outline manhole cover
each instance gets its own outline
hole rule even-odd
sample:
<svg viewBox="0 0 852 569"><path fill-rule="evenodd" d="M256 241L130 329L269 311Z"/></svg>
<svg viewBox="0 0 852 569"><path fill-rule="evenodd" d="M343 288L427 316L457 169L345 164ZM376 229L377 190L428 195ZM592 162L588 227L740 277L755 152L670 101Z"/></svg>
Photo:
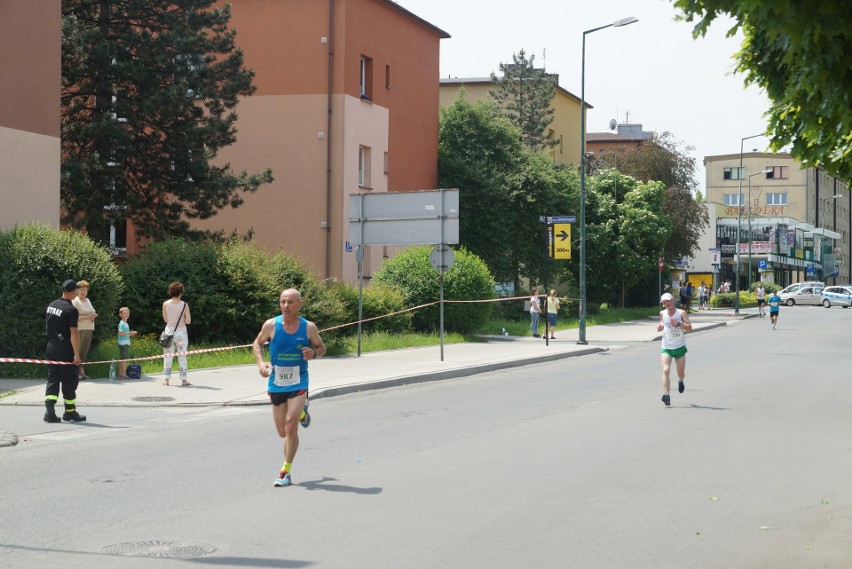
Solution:
<svg viewBox="0 0 852 569"><path fill-rule="evenodd" d="M115 555L135 557L195 557L205 555L216 551L215 547L204 545L154 540L148 541L119 543L105 547L101 550L105 553Z"/></svg>
<svg viewBox="0 0 852 569"><path fill-rule="evenodd" d="M142 402L160 402L173 401L174 399L173 397L159 396L144 396L132 398L133 401Z"/></svg>

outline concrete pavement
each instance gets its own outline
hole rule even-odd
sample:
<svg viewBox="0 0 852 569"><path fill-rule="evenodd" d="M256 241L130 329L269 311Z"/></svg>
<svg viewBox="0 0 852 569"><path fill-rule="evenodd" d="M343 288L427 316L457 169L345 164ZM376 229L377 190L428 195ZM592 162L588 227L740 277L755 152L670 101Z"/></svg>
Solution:
<svg viewBox="0 0 852 569"><path fill-rule="evenodd" d="M349 356L321 358L310 363L311 399L421 382L451 379L490 371L600 352L637 342L659 341L655 319L586 327L586 345L578 345L578 329L556 331L557 339L548 341L527 337L499 336L489 337L487 342L444 345L442 362L440 346L414 348ZM139 380L110 381L106 379L81 382L77 396L80 408L112 406L136 406L143 407L176 406L264 405L269 403L265 388L266 384L254 365L239 366L189 371L190 386L180 388L177 374L173 373L171 386L162 385L162 375L145 375ZM44 406L44 380L10 380L0 380L0 405ZM738 317L727 311L692 312L694 333L731 324L752 315L745 311Z"/></svg>

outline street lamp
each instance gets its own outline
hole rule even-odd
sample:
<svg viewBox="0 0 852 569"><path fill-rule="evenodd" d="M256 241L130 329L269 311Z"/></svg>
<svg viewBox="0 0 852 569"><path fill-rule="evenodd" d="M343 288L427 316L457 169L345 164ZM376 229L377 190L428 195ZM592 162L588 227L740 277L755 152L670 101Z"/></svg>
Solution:
<svg viewBox="0 0 852 569"><path fill-rule="evenodd" d="M767 168L762 171L752 174L748 176L748 272L749 276L748 283L748 290L750 293L752 281L752 235L751 212L752 207L751 186L751 177L758 175L765 175L773 172L772 168Z"/></svg>
<svg viewBox="0 0 852 569"><path fill-rule="evenodd" d="M735 275L734 282L735 304L735 315L739 316L739 295L740 261L740 239L741 221L743 194L742 189L743 167L743 151L744 141L755 138L765 136L763 133L741 138L740 163L738 174L739 185L738 200L737 233L735 255Z"/></svg>
<svg viewBox="0 0 852 569"><path fill-rule="evenodd" d="M580 271L579 275L580 285L580 310L578 331L579 335L578 344L586 345L586 304L587 300L586 287L586 227L585 213L586 191L585 181L586 173L586 158L585 154L586 140L586 131L585 118L586 114L585 103L585 53L586 35L610 27L622 27L639 21L636 17L631 16L613 22L609 24L584 31L582 38L581 89L581 139L580 154L581 158L580 177L581 186L580 205Z"/></svg>

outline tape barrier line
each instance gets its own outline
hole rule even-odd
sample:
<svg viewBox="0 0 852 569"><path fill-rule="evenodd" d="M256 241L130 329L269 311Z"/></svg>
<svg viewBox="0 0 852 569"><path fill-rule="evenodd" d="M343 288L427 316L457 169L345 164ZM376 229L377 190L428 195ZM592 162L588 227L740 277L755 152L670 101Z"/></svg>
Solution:
<svg viewBox="0 0 852 569"><path fill-rule="evenodd" d="M163 354L144 357L132 358L124 360L120 359L84 362L83 365L107 364L125 362L136 362L163 359L167 357L195 355L229 350L251 348L253 344L240 345L192 350L170 354ZM377 316L318 330L322 333L335 330L363 323L369 322L440 304L440 300ZM73 362L26 358L20 358L0 357L0 363L14 363L60 365L74 365ZM443 303L480 303L499 302L515 300L528 300L530 296L518 296L516 297L504 297L493 299L469 300L444 300ZM572 297L564 297L559 300L580 300Z"/></svg>

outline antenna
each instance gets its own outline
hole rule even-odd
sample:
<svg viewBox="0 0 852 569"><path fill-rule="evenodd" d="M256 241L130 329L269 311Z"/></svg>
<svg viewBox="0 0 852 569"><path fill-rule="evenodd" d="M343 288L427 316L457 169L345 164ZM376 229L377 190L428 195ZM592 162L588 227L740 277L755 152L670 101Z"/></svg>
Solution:
<svg viewBox="0 0 852 569"><path fill-rule="evenodd" d="M616 119L611 119L609 126L610 130L616 131L618 124Z"/></svg>

